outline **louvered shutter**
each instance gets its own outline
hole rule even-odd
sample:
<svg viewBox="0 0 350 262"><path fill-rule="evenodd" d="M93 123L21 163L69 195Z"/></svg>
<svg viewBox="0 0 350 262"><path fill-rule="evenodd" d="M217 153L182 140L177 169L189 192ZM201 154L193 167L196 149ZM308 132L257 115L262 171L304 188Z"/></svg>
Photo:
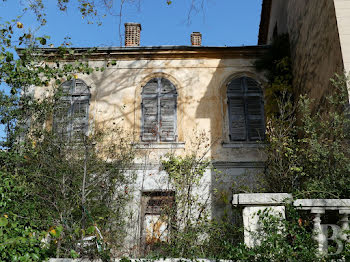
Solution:
<svg viewBox="0 0 350 262"><path fill-rule="evenodd" d="M73 80L68 80L70 81L65 81L60 87L62 90L63 96L65 95L70 96L73 92L73 87L74 83Z"/></svg>
<svg viewBox="0 0 350 262"><path fill-rule="evenodd" d="M161 98L160 101L160 140L163 141L175 141L176 137L175 138L176 133L175 129L176 125L176 97L171 97L167 98Z"/></svg>
<svg viewBox="0 0 350 262"><path fill-rule="evenodd" d="M228 95L242 95L243 97L243 80L242 78L238 78L233 80L229 83L227 91L228 93Z"/></svg>
<svg viewBox="0 0 350 262"><path fill-rule="evenodd" d="M145 141L157 141L158 128L157 99L156 97L152 98L144 98L142 104L142 113L143 121L142 140Z"/></svg>
<svg viewBox="0 0 350 262"><path fill-rule="evenodd" d="M230 126L230 140L235 141L241 141L246 140L246 130L245 115L244 98L242 97L230 97L229 100L229 106Z"/></svg>
<svg viewBox="0 0 350 262"><path fill-rule="evenodd" d="M55 109L53 123L53 129L56 134L65 139L69 137L69 132L70 128L69 124L70 122L69 118L71 102L69 101L64 100L60 100L57 105Z"/></svg>
<svg viewBox="0 0 350 262"><path fill-rule="evenodd" d="M62 91L62 95L55 110L54 119L54 131L62 137L67 139L71 138L75 139L77 138L81 138L81 135L86 134L88 127L88 120L90 93L89 89L85 82L79 79L73 80L65 81L60 87Z"/></svg>
<svg viewBox="0 0 350 262"><path fill-rule="evenodd" d="M176 95L177 93L176 94L176 89L174 85L168 80L164 78L162 78L160 82L161 90L160 89L161 94L170 95Z"/></svg>
<svg viewBox="0 0 350 262"><path fill-rule="evenodd" d="M242 77L233 80L229 83L227 92L229 113L230 141L253 141L262 140L264 137L264 112L262 96L262 91L259 84L253 79L246 77Z"/></svg>
<svg viewBox="0 0 350 262"><path fill-rule="evenodd" d="M260 96L249 96L246 98L247 116L247 117L248 139L252 141L263 140L264 138L264 118L263 105L262 100Z"/></svg>
<svg viewBox="0 0 350 262"><path fill-rule="evenodd" d="M263 140L264 138L264 134L265 130L264 125L264 112L262 96L262 91L258 83L253 79L249 78L245 78L246 94L246 108L247 112L246 113L247 122L248 136L248 140L252 141Z"/></svg>
<svg viewBox="0 0 350 262"><path fill-rule="evenodd" d="M156 95L158 91L158 82L157 78L153 78L155 79L152 79L144 86L142 91L142 95Z"/></svg>
<svg viewBox="0 0 350 262"><path fill-rule="evenodd" d="M82 135L87 133L88 129L88 116L89 100L77 100L73 101L71 116L72 120L72 128L71 126L72 131L72 135L78 138Z"/></svg>
<svg viewBox="0 0 350 262"><path fill-rule="evenodd" d="M176 99L177 95L175 86L168 80L164 78L153 78L143 87L142 96L142 132L141 139L144 141L176 141Z"/></svg>
<svg viewBox="0 0 350 262"><path fill-rule="evenodd" d="M258 83L254 80L250 78L244 78L245 83L246 87L246 91L247 95L251 94L255 94L262 95L262 91Z"/></svg>

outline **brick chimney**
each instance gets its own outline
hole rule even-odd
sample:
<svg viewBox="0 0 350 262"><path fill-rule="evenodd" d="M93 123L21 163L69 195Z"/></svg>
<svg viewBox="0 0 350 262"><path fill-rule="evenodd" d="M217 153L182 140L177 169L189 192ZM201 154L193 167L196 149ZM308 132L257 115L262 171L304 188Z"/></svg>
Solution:
<svg viewBox="0 0 350 262"><path fill-rule="evenodd" d="M140 46L140 40L141 24L137 23L125 23L125 46L127 47L136 46Z"/></svg>
<svg viewBox="0 0 350 262"><path fill-rule="evenodd" d="M201 46L202 40L202 34L199 32L193 32L191 35L191 42L192 46Z"/></svg>

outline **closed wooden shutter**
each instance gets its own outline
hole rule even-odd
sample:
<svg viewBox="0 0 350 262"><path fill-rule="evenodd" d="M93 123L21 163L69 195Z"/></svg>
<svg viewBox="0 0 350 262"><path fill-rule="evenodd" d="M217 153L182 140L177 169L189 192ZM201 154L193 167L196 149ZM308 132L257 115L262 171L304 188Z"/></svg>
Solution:
<svg viewBox="0 0 350 262"><path fill-rule="evenodd" d="M229 111L230 119L230 140L237 141L241 141L246 140L246 128L245 115L244 98L242 97L233 97L229 98L229 107L230 113Z"/></svg>
<svg viewBox="0 0 350 262"><path fill-rule="evenodd" d="M71 126L73 136L80 137L88 132L88 116L89 100L75 100L73 102L71 110L72 110L71 114L72 122L72 128Z"/></svg>
<svg viewBox="0 0 350 262"><path fill-rule="evenodd" d="M245 78L246 94L246 116L247 120L248 140L253 141L264 140L264 134L265 130L264 125L264 111L262 95L262 91L258 83L254 80L250 78Z"/></svg>
<svg viewBox="0 0 350 262"><path fill-rule="evenodd" d="M251 141L263 140L264 138L264 117L263 106L261 97L255 96L248 96L246 99L247 115L247 119L248 139Z"/></svg>
<svg viewBox="0 0 350 262"><path fill-rule="evenodd" d="M161 98L160 101L160 140L163 141L175 141L175 137L176 131L175 133L176 109L176 98Z"/></svg>
<svg viewBox="0 0 350 262"><path fill-rule="evenodd" d="M144 98L142 104L143 129L142 136L142 140L145 141L157 141L158 128L157 99L156 97L154 98Z"/></svg>
<svg viewBox="0 0 350 262"><path fill-rule="evenodd" d="M233 80L229 83L227 91L229 116L230 140L233 141L252 141L263 140L265 131L264 122L264 112L262 91L259 84L253 79L245 77L241 77Z"/></svg>
<svg viewBox="0 0 350 262"><path fill-rule="evenodd" d="M74 140L81 138L81 136L86 134L88 130L89 106L90 96L90 92L88 87L85 82L79 79L75 79L64 82L61 86L62 95L59 99L57 108L55 109L54 120L54 131L64 139L68 139L73 138Z"/></svg>
<svg viewBox="0 0 350 262"><path fill-rule="evenodd" d="M59 100L55 109L53 121L53 129L56 134L65 139L67 139L69 136L70 125L69 114L71 104L70 101L60 100L60 102Z"/></svg>
<svg viewBox="0 0 350 262"><path fill-rule="evenodd" d="M164 78L153 78L143 87L142 96L142 130L141 139L144 141L176 141L176 109L177 95L175 86L168 80Z"/></svg>

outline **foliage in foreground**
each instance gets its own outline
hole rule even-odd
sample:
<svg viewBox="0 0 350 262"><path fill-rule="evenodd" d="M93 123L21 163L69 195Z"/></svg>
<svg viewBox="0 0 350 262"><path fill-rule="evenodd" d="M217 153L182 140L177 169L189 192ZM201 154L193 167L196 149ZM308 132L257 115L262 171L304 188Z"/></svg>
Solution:
<svg viewBox="0 0 350 262"><path fill-rule="evenodd" d="M334 89L326 101L316 112L312 112L312 100L304 96L300 97L297 110L288 102L280 105L280 115L269 119L267 131L268 139L268 151L267 169L264 177L267 182L269 191L280 192L293 192L297 197L314 198L349 198L350 186L350 151L349 142L350 136L349 132L350 120L348 116L348 107L347 78L338 75L332 80ZM296 122L295 111L300 117L300 122Z"/></svg>
<svg viewBox="0 0 350 262"><path fill-rule="evenodd" d="M200 258L227 259L235 261L324 261L316 256L316 243L313 239L311 218L298 213L293 207L288 208L286 221L272 215L267 211L260 213L261 230L254 236L261 244L253 248L249 248L243 244L243 228L226 218L218 219L210 219L208 215L210 210L208 205L203 205L204 184L203 175L210 163L203 158L194 154L184 157L178 157L171 155L162 163L164 169L168 174L171 187L180 193L176 196L176 207L163 210L163 218L172 218L176 212L178 218L175 222L176 226L170 232L170 237L167 242L157 242L149 254L149 258L169 257L182 258ZM196 192L201 192L197 196Z"/></svg>
<svg viewBox="0 0 350 262"><path fill-rule="evenodd" d="M41 232L36 228L35 223L28 217L18 216L17 213L22 207L16 203L20 198L25 200L26 196L24 188L19 184L17 184L17 180L13 174L1 170L0 173L0 261L43 261L48 257L49 253L41 241L43 237ZM16 213L11 212L16 210ZM4 154L1 151L0 154Z"/></svg>
<svg viewBox="0 0 350 262"><path fill-rule="evenodd" d="M4 199L0 208L0 214L17 220L18 227L14 228L13 223L6 226L8 234L18 232L19 234L17 241L24 242L19 238L29 234L37 236L39 241L45 237L46 246L51 256L59 257L82 256L101 256L108 245L116 247L122 243L124 231L124 207L131 197L125 190L133 180L132 174L128 174L126 170L133 158L133 152L127 139L118 136L118 130L112 130L108 148L99 148L95 146L100 137L94 136L86 137L78 143L65 143L53 134L46 133L40 139L28 140L22 144L19 151L2 152L2 156L0 160L2 164L1 173L6 179L1 182L6 184L1 186L1 190L6 190L7 182L21 190L12 191L11 195ZM1 241L6 249L10 247L16 250L8 241ZM84 241L84 237L91 237L91 241ZM8 237L0 234L0 239ZM116 244L116 235L120 236Z"/></svg>

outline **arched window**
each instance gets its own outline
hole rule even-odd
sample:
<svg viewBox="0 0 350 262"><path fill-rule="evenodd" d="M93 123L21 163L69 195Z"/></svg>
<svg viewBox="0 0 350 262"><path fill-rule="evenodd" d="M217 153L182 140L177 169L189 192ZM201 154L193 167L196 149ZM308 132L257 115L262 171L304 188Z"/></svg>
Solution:
<svg viewBox="0 0 350 262"><path fill-rule="evenodd" d="M229 133L231 141L258 141L264 139L265 129L263 95L260 85L254 80L248 77L241 77L232 80L228 85L227 90L229 121Z"/></svg>
<svg viewBox="0 0 350 262"><path fill-rule="evenodd" d="M176 127L177 103L177 94L175 86L168 80L164 78L159 77L151 79L143 88L142 93L142 121L141 140L144 141L176 141L177 135Z"/></svg>
<svg viewBox="0 0 350 262"><path fill-rule="evenodd" d="M60 87L60 96L57 105L55 109L53 125L54 131L59 135L64 138L71 139L69 138L77 139L81 138L82 135L86 134L88 130L88 126L90 93L89 89L85 82L79 79L75 79L64 82Z"/></svg>

